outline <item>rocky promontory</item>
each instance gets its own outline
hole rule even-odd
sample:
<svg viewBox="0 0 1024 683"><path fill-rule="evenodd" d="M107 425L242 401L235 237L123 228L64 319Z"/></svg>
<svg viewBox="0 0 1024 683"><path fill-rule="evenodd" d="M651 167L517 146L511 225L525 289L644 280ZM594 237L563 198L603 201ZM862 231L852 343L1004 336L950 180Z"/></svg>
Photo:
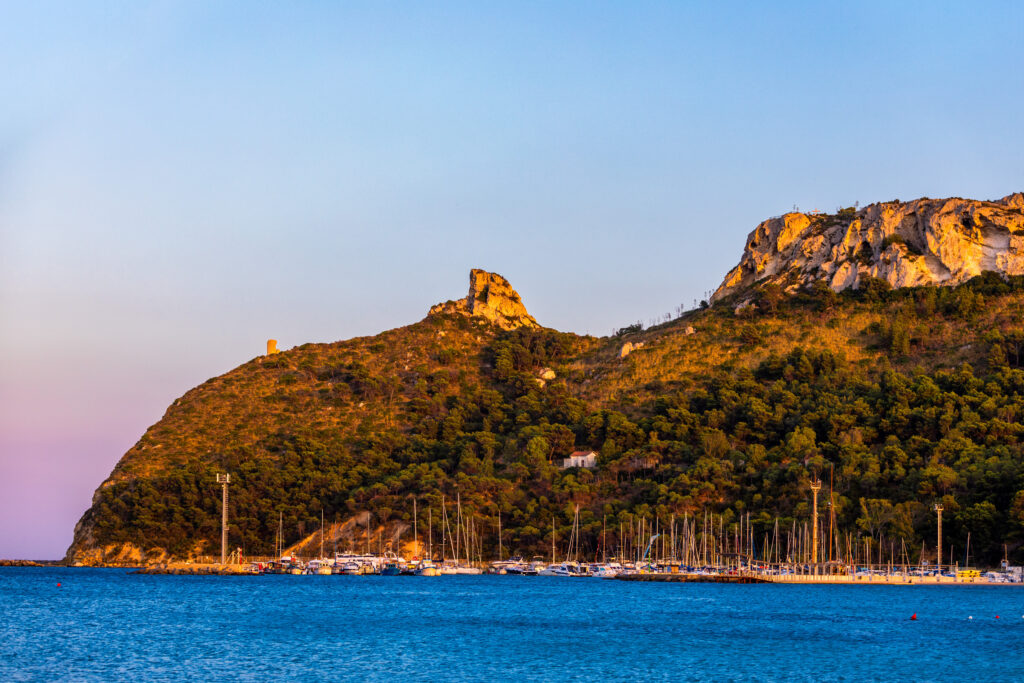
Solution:
<svg viewBox="0 0 1024 683"><path fill-rule="evenodd" d="M523 305L521 298L506 279L500 275L473 268L470 273L470 283L467 298L435 305L430 310L430 314L453 313L484 318L507 330L523 327L535 328L540 326Z"/></svg>
<svg viewBox="0 0 1024 683"><path fill-rule="evenodd" d="M926 285L959 285L987 270L1006 275L1024 275L1024 193L1016 193L995 201L923 198L908 202L891 201L873 204L859 210L843 209L834 214L790 213L761 222L748 237L740 263L729 272L712 298L712 302L760 283L774 283L791 292L820 281L836 291L857 287L866 276L886 280L893 288Z"/></svg>

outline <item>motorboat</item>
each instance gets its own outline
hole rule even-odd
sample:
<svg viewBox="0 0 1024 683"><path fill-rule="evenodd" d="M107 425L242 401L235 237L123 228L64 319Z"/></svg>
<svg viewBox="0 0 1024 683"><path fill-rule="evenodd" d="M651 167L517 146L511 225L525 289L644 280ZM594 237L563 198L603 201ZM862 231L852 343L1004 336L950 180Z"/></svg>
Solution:
<svg viewBox="0 0 1024 683"><path fill-rule="evenodd" d="M577 577L582 577L589 576L588 568L585 566L581 566L574 562L563 562L550 565L539 572L540 576Z"/></svg>
<svg viewBox="0 0 1024 683"><path fill-rule="evenodd" d="M611 579L617 577L623 570L622 566L617 562L591 565L589 575L595 578Z"/></svg>
<svg viewBox="0 0 1024 683"><path fill-rule="evenodd" d="M419 564L415 571L415 575L420 576L439 576L441 573L438 567L429 559L424 559Z"/></svg>

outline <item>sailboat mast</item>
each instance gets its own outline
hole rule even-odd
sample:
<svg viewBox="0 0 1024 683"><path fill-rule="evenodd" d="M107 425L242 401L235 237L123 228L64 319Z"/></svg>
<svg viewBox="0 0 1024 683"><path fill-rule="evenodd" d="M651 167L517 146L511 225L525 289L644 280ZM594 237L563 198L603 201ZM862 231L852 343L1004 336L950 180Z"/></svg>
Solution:
<svg viewBox="0 0 1024 683"><path fill-rule="evenodd" d="M501 519L500 508L497 515L498 529L498 560L501 561L503 553L502 550L502 542L501 523Z"/></svg>
<svg viewBox="0 0 1024 683"><path fill-rule="evenodd" d="M833 534L835 515L833 500L834 468L834 464L830 464L830 477L829 500L829 510L830 514L829 521L829 546L828 557L830 564L833 560Z"/></svg>
<svg viewBox="0 0 1024 683"><path fill-rule="evenodd" d="M553 514L552 517L552 564L555 564L555 522Z"/></svg>
<svg viewBox="0 0 1024 683"><path fill-rule="evenodd" d="M578 562L578 557L579 535L578 533L579 507L577 503L574 513L574 519L572 533L572 539L571 544L573 557L572 558L573 562Z"/></svg>
<svg viewBox="0 0 1024 683"><path fill-rule="evenodd" d="M456 543L454 553L455 551L455 559L458 563L460 556L462 529L461 498L461 494L457 492L457 516L456 523L457 525L455 539Z"/></svg>
<svg viewBox="0 0 1024 683"><path fill-rule="evenodd" d="M414 527L414 548L413 550L414 556L421 555L423 554L419 551L418 535L417 514L417 502L415 496L413 499L414 515L413 514Z"/></svg>

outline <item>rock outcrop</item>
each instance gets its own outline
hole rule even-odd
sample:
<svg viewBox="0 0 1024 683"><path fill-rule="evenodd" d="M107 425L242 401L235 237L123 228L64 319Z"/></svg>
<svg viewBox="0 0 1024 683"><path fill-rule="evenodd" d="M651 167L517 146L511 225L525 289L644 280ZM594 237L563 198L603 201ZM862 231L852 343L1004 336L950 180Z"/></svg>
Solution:
<svg viewBox="0 0 1024 683"><path fill-rule="evenodd" d="M749 235L741 262L729 272L711 300L716 301L758 283L777 283L790 292L822 280L835 291L857 287L865 276L880 278L894 287L961 284L987 270L1006 275L1024 275L1024 193L1016 193L996 201L924 198L905 203L896 201L873 204L857 211L848 208L833 215L790 213L763 222Z"/></svg>
<svg viewBox="0 0 1024 683"><path fill-rule="evenodd" d="M468 295L465 299L437 304L430 309L430 314L453 313L484 318L505 329L511 330L521 327L540 327L536 320L528 313L519 296L506 279L500 275L473 268L470 272L470 285Z"/></svg>
<svg viewBox="0 0 1024 683"><path fill-rule="evenodd" d="M645 342L626 342L621 348L619 354L619 358L623 358L627 357L630 353L643 347Z"/></svg>

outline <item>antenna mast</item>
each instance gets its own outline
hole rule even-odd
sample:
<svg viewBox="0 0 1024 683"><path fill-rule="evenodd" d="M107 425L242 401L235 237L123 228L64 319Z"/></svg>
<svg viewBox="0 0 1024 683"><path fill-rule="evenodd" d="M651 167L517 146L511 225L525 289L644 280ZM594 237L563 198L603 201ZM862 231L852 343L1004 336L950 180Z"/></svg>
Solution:
<svg viewBox="0 0 1024 683"><path fill-rule="evenodd" d="M818 559L818 493L822 485L820 479L815 479L810 484L813 498L812 517L812 533L811 556L811 561L812 565L817 565Z"/></svg>

